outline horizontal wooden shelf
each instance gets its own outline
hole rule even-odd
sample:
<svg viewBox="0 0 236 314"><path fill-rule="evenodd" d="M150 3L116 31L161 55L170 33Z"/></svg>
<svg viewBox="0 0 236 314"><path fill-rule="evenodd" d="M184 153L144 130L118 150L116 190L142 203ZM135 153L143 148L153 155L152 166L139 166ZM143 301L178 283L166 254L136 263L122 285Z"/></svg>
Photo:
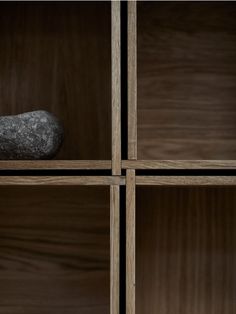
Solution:
<svg viewBox="0 0 236 314"><path fill-rule="evenodd" d="M170 186L219 186L224 185L231 186L236 185L236 176L137 176L136 179L136 184L139 185L149 185Z"/></svg>
<svg viewBox="0 0 236 314"><path fill-rule="evenodd" d="M60 170L65 169L71 170L75 169L82 170L110 170L111 168L111 161L109 160L53 160L29 160L25 161L21 160L13 161L0 161L0 170L27 170L42 169L46 170L49 169L56 169Z"/></svg>
<svg viewBox="0 0 236 314"><path fill-rule="evenodd" d="M29 160L25 161L21 160L11 160L9 161L0 161L0 170L68 170L112 170L112 160ZM135 169L140 170L151 169L155 170L162 169L184 169L182 170L193 169L236 169L236 160L168 160L122 160L122 169Z"/></svg>
<svg viewBox="0 0 236 314"><path fill-rule="evenodd" d="M0 176L0 186L13 185L44 185L48 186L63 185L92 185L96 186L101 185L125 185L125 178L121 176Z"/></svg>
<svg viewBox="0 0 236 314"><path fill-rule="evenodd" d="M122 161L122 168L127 169L236 169L236 160L126 160Z"/></svg>

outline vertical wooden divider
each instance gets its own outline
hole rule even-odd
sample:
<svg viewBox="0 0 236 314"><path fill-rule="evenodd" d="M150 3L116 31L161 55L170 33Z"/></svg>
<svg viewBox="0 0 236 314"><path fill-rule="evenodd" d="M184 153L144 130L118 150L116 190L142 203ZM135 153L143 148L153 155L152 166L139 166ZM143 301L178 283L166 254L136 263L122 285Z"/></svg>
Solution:
<svg viewBox="0 0 236 314"><path fill-rule="evenodd" d="M128 1L128 41L128 160L137 160L137 18L136 14L137 6L136 1ZM126 176L126 314L135 314L135 196L136 185L135 180L135 169L127 169Z"/></svg>
<svg viewBox="0 0 236 314"><path fill-rule="evenodd" d="M120 250L119 248L120 244L120 239L119 241L120 235L120 189L119 185L111 185L110 188L110 249L111 253L110 272L110 300L110 314L119 314L119 298L120 294L119 287L119 280Z"/></svg>
<svg viewBox="0 0 236 314"><path fill-rule="evenodd" d="M121 175L121 53L120 38L121 32L120 1L112 1L111 5L112 13L111 25L112 31L111 30L112 54L112 175Z"/></svg>
<svg viewBox="0 0 236 314"><path fill-rule="evenodd" d="M112 74L111 72L112 80L112 153L112 176L121 175L121 42L121 20L120 1L111 1L111 41L112 49L111 54ZM111 185L110 190L110 260L110 314L119 314L120 290L120 285L119 280L120 274L119 270L120 266L120 189L119 185Z"/></svg>
<svg viewBox="0 0 236 314"><path fill-rule="evenodd" d="M128 159L135 160L137 159L137 6L136 1L128 1Z"/></svg>
<svg viewBox="0 0 236 314"><path fill-rule="evenodd" d="M136 194L135 169L128 169L126 177L126 281L126 314L135 314L135 202Z"/></svg>

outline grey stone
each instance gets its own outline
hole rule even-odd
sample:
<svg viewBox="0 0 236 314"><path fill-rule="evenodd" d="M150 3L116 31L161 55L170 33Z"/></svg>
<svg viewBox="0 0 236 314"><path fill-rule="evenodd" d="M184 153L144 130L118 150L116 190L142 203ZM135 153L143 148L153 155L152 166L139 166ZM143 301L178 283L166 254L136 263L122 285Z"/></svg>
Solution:
<svg viewBox="0 0 236 314"><path fill-rule="evenodd" d="M63 141L63 128L58 119L50 113L42 110L28 112L17 115L7 116L0 117L0 160L15 160L38 159L51 159L56 155Z"/></svg>

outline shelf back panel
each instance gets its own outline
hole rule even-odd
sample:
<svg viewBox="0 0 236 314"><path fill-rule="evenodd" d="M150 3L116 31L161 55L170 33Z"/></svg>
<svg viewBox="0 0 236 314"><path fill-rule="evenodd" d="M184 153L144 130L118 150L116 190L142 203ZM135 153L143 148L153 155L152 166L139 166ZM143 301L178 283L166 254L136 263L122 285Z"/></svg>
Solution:
<svg viewBox="0 0 236 314"><path fill-rule="evenodd" d="M194 159L236 159L236 34L236 2L176 2L137 2L137 73L138 129L138 159L151 159L156 160L181 159L185 160Z"/></svg>
<svg viewBox="0 0 236 314"><path fill-rule="evenodd" d="M0 313L23 314L106 314L110 313L110 213L109 206L110 202L109 187L61 186L41 187L37 186L25 187L10 187L2 186L0 193L0 298Z"/></svg>
<svg viewBox="0 0 236 314"><path fill-rule="evenodd" d="M236 290L236 200L236 187L144 187L137 187L136 232L136 314L207 314L211 313L234 314L236 310L235 294Z"/></svg>

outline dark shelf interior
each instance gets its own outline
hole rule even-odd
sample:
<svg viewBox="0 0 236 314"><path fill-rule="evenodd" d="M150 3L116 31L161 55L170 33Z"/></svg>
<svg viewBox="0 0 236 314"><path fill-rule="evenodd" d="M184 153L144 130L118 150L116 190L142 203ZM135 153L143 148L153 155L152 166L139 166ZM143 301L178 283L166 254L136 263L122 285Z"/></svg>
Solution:
<svg viewBox="0 0 236 314"><path fill-rule="evenodd" d="M47 110L55 114L63 123L65 131L65 140L57 159L111 159L111 153L111 19L111 6L109 2L57 2L1 2L0 7L0 101L0 115L16 114L28 111L42 109Z"/></svg>
<svg viewBox="0 0 236 314"><path fill-rule="evenodd" d="M212 313L231 314L235 313L236 271L235 267L236 257L236 187L141 187L137 187L136 234L136 314L167 314L205 314Z"/></svg>
<svg viewBox="0 0 236 314"><path fill-rule="evenodd" d="M110 296L109 292L110 282L110 240L109 187L40 186L22 187L24 186L12 187L2 186L0 196L0 292L0 313L23 314L104 314L109 313Z"/></svg>
<svg viewBox="0 0 236 314"><path fill-rule="evenodd" d="M138 41L137 53L138 60L138 159L166 160L171 159L208 159L219 160L236 159L236 40L236 2L224 2L196 1L188 2L184 1L170 2L144 2L137 3Z"/></svg>

